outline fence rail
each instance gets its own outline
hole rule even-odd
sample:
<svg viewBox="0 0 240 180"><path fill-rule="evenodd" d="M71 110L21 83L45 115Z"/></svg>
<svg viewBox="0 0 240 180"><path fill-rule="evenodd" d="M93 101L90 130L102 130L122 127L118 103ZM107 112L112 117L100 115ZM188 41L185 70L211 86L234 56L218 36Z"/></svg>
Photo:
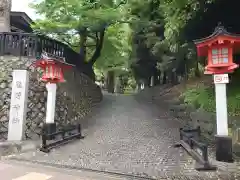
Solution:
<svg viewBox="0 0 240 180"><path fill-rule="evenodd" d="M195 129L184 129L180 128L180 143L176 144L175 147L182 147L195 159L198 164L195 169L201 171L205 171L209 170L210 171L218 169L216 167L216 166L211 165L208 158L208 146L206 143L202 143L200 140L201 132L200 127L199 127Z"/></svg>
<svg viewBox="0 0 240 180"><path fill-rule="evenodd" d="M7 32L2 32L4 33L0 33L0 56L8 55L19 56L37 57L40 56L43 51L54 55L60 57L65 57L67 62L72 64L76 64L76 61L79 61L79 54L73 50L67 45L65 44L42 35L38 35L31 33L8 32Z"/></svg>
<svg viewBox="0 0 240 180"><path fill-rule="evenodd" d="M56 131L50 134L47 134L50 132L47 132L45 128L43 128L42 137L42 145L40 149L40 151L47 153L49 153L51 149L52 149L61 145L67 144L75 139L83 139L84 137L82 136L81 129L81 125L79 124L75 125L74 127L74 125L66 126L61 130L60 131ZM53 141L49 143L46 142L49 141ZM74 131L76 132L73 132Z"/></svg>

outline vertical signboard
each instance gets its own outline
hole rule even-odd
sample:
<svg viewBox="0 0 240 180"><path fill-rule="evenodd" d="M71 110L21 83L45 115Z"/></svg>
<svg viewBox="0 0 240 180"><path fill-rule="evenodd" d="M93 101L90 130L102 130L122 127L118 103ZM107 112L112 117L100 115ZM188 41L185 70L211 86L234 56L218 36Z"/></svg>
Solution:
<svg viewBox="0 0 240 180"><path fill-rule="evenodd" d="M9 117L8 136L8 140L11 141L19 141L23 139L24 132L25 126L26 113L27 109L28 89L29 78L28 71L26 70L15 70L13 71L12 92L11 97L10 112Z"/></svg>

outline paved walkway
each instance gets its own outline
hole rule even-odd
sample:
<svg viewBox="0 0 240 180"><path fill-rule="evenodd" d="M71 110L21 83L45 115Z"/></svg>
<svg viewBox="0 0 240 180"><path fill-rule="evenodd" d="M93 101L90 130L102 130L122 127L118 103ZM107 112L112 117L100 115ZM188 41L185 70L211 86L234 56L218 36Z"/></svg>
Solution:
<svg viewBox="0 0 240 180"><path fill-rule="evenodd" d="M99 172L112 172L121 174L126 176L132 176L131 180L136 176L147 177L155 179L165 179L167 178L176 180L179 179L218 179L220 175L222 179L235 179L235 174L231 172L231 177L225 172L210 173L198 172L194 170L195 162L181 149L177 149L172 147L178 140L179 136L178 129L180 125L177 121L173 120L167 113L150 103L139 102L134 96L114 95L105 95L101 106L96 107L95 114L85 122L83 135L86 136L85 139L77 141L54 150L50 154L45 154L41 152L29 152L18 155L12 157L12 159L26 160L28 161L42 163L46 165L59 166L83 169L87 170L95 170Z"/></svg>

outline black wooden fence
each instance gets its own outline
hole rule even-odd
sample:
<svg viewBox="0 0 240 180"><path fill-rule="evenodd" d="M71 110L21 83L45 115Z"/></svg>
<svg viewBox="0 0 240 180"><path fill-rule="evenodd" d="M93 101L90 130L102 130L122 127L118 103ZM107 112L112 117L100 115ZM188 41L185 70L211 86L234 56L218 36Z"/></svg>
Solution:
<svg viewBox="0 0 240 180"><path fill-rule="evenodd" d="M44 51L59 57L65 57L66 61L69 63L74 64L79 63L79 53L75 52L72 48L65 44L42 35L38 35L31 33L8 32L7 32L2 32L4 33L0 33L0 56L8 55L19 56L26 56L35 58L41 55L42 52Z"/></svg>
<svg viewBox="0 0 240 180"><path fill-rule="evenodd" d="M211 164L210 163L208 157L208 145L205 143L201 142L200 138L201 134L200 126L195 129L186 129L180 128L179 133L180 131L180 143L176 144L175 147L182 147L195 159L197 163L195 169L199 171L213 171L217 170L217 167Z"/></svg>

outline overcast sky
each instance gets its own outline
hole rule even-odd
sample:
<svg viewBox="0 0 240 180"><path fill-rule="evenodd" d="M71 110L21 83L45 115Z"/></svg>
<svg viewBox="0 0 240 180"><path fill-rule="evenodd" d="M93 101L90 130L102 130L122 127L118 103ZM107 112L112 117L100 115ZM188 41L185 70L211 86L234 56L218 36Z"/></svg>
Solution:
<svg viewBox="0 0 240 180"><path fill-rule="evenodd" d="M28 16L34 20L37 17L35 12L34 11L34 10L29 7L29 3L33 2L35 0L12 0L12 11L17 11L26 12L24 13L28 14Z"/></svg>

